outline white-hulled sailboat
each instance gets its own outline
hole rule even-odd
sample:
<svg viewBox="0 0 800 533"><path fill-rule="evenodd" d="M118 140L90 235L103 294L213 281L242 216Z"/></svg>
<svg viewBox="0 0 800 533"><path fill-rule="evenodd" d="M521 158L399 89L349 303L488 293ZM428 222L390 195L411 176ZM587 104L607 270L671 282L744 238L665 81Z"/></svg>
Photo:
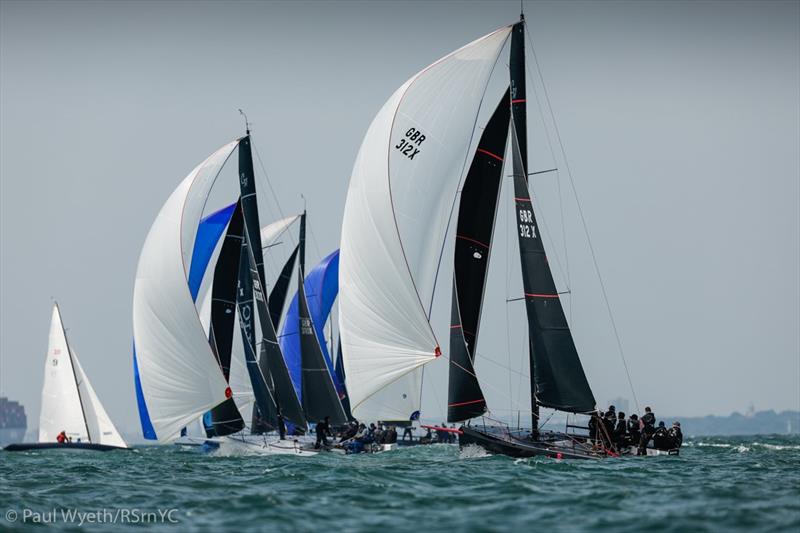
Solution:
<svg viewBox="0 0 800 533"><path fill-rule="evenodd" d="M39 443L12 444L4 448L8 451L27 451L47 449L106 451L129 448L120 435L100 402L67 339L58 305L56 302L53 307L45 369L39 425ZM63 441L59 443L59 434Z"/></svg>

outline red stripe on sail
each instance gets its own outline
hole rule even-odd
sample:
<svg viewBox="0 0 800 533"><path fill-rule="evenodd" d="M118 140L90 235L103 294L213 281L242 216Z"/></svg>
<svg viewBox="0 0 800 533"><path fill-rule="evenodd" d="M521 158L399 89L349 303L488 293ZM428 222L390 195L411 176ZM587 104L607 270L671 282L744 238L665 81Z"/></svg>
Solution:
<svg viewBox="0 0 800 533"><path fill-rule="evenodd" d="M514 99L510 102L513 104L519 103L523 103L526 102L526 99Z"/></svg>
<svg viewBox="0 0 800 533"><path fill-rule="evenodd" d="M516 201L531 202L531 199L529 198L521 198L515 197L514 200Z"/></svg>
<svg viewBox="0 0 800 533"><path fill-rule="evenodd" d="M461 235L457 235L457 238L460 239L469 241L488 249L489 247L488 245L480 241Z"/></svg>
<svg viewBox="0 0 800 533"><path fill-rule="evenodd" d="M483 149L479 148L478 147L477 152L485 154L496 159L503 162L503 158L493 153Z"/></svg>
<svg viewBox="0 0 800 533"><path fill-rule="evenodd" d="M560 296L557 294L541 294L525 293L526 298L527 297L546 298L557 298Z"/></svg>
<svg viewBox="0 0 800 533"><path fill-rule="evenodd" d="M485 403L485 399L477 399L479 400L474 400L470 401L455 403L448 404L448 407L455 407L474 404L481 403Z"/></svg>

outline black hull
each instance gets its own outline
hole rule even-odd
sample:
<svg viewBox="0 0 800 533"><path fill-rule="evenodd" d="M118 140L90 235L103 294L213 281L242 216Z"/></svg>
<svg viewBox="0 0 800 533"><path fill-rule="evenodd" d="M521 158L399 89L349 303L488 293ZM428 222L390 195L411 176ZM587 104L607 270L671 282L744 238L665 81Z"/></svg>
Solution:
<svg viewBox="0 0 800 533"><path fill-rule="evenodd" d="M477 445L494 454L500 454L518 458L541 457L548 457L562 459L599 459L606 458L605 454L593 450L588 446L570 442L551 440L535 441L531 439L517 437L501 428L488 428L479 430L468 426L463 426L459 438L459 444L461 448L471 445Z"/></svg>
<svg viewBox="0 0 800 533"><path fill-rule="evenodd" d="M54 449L66 451L95 451L104 452L116 450L131 450L128 448L98 444L78 442L70 443L49 443L21 443L8 445L4 449L5 451L14 452L33 451Z"/></svg>

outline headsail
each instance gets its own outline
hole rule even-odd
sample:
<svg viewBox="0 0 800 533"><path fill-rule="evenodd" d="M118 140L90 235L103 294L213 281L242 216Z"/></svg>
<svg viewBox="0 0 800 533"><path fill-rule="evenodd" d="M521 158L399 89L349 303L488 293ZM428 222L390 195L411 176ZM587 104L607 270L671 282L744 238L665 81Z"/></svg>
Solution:
<svg viewBox="0 0 800 533"><path fill-rule="evenodd" d="M483 132L462 189L459 206L454 259L454 275L450 333L450 355L448 401L448 422L461 421L481 415L486 411L486 402L473 367L487 272L488 267L498 199L501 187L503 166L510 119L509 94L508 90L502 98Z"/></svg>
<svg viewBox="0 0 800 533"><path fill-rule="evenodd" d="M84 408L86 423L89 433L89 439L92 443L126 448L127 445L116 428L102 405L81 365L77 356L73 351L73 361L78 381L78 387Z"/></svg>
<svg viewBox="0 0 800 533"><path fill-rule="evenodd" d="M221 148L192 171L175 190L164 205L152 226L143 246L138 265L133 300L133 323L138 376L154 434L161 442L176 437L184 426L227 398L230 391L201 325L187 282L189 254L193 249L195 234L208 193L219 171L239 142L234 141Z"/></svg>
<svg viewBox="0 0 800 533"><path fill-rule="evenodd" d="M474 127L489 77L511 30L506 26L459 49L415 75L394 93L372 122L359 151L349 185L342 230L340 275L340 331L353 414L359 419L406 420L420 410L421 366L435 359L441 353L428 319L452 202L465 169Z"/></svg>
<svg viewBox="0 0 800 533"><path fill-rule="evenodd" d="M243 222L240 202L237 202L229 223L214 271L214 275L211 293L210 321L208 335L209 341L225 378L229 383L232 352L232 345L236 327L236 301L240 259L243 236ZM208 436L223 436L243 430L245 424L232 397L210 411L210 424L205 424Z"/></svg>

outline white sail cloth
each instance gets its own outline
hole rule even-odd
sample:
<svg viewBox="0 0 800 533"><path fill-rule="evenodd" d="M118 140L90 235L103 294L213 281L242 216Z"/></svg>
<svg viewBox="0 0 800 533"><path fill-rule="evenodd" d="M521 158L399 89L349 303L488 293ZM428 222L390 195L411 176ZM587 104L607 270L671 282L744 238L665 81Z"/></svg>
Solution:
<svg viewBox="0 0 800 533"><path fill-rule="evenodd" d="M504 27L467 45L419 72L394 93L372 122L359 151L349 185L342 230L340 269L339 319L346 377L354 416L367 420L407 420L420 406L422 365L435 359L440 348L428 320L451 207L468 160L470 145L484 92L497 59L509 35L511 27Z"/></svg>
<svg viewBox="0 0 800 533"><path fill-rule="evenodd" d="M177 437L182 427L225 400L230 391L208 342L188 287L187 274L197 228L209 191L221 168L238 144L238 140L223 146L192 171L178 186L163 206L152 226L143 246L137 270L133 302L133 327L141 384L153 428L159 441L167 441Z"/></svg>
<svg viewBox="0 0 800 533"><path fill-rule="evenodd" d="M78 441L122 447L127 447L99 400L79 362L75 353L71 351L66 338L58 305L54 303L51 321L48 348L39 424L39 442L55 442L59 432L64 431L74 442Z"/></svg>

